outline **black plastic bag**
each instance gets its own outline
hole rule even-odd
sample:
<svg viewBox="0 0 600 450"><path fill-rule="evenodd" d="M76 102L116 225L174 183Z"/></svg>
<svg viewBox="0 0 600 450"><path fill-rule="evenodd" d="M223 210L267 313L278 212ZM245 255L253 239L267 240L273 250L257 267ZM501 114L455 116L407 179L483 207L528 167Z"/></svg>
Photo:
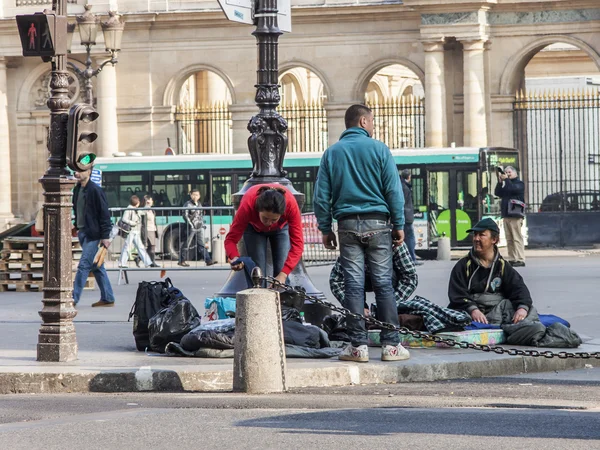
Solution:
<svg viewBox="0 0 600 450"><path fill-rule="evenodd" d="M137 350L143 351L150 346L150 342L148 326L150 319L160 310L168 306L171 297L170 290L175 289L171 281L168 277L164 282L160 281L143 281L139 283L135 301L129 314L128 322L133 318L133 333Z"/></svg>
<svg viewBox="0 0 600 450"><path fill-rule="evenodd" d="M194 328L200 325L201 319L197 311L188 299L183 298L171 303L168 307L157 312L150 320L149 326L150 346L152 350L162 353L164 353L166 345L170 342L174 342L179 343L184 336Z"/></svg>
<svg viewBox="0 0 600 450"><path fill-rule="evenodd" d="M234 330L230 330L225 332L221 332L213 330L204 330L199 332L190 332L182 338L180 344L183 349L189 352L195 352L201 348L224 349L234 349Z"/></svg>
<svg viewBox="0 0 600 450"><path fill-rule="evenodd" d="M304 296L302 295L306 293L304 288L300 286L295 286L294 289L300 293L286 291L280 292L280 298L281 304L287 307L294 308L299 311L301 311L304 305Z"/></svg>
<svg viewBox="0 0 600 450"><path fill-rule="evenodd" d="M324 318L321 327L327 334L330 341L339 341L350 342L351 340L347 333L347 329L346 320L344 316L337 314L333 315L329 315Z"/></svg>
<svg viewBox="0 0 600 450"><path fill-rule="evenodd" d="M282 305L281 312L283 321L293 321L301 323L302 322L301 318L300 313L297 309L292 307L288 307L284 305Z"/></svg>

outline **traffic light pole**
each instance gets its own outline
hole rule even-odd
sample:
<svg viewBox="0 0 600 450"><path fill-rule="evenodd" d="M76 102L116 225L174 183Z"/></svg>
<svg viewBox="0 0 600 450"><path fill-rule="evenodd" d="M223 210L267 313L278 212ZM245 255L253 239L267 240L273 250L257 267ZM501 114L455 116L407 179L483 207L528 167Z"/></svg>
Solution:
<svg viewBox="0 0 600 450"><path fill-rule="evenodd" d="M72 292L73 283L71 230L72 192L75 182L66 167L67 132L68 112L70 101L68 94L69 76L66 69L67 59L66 54L56 54L52 60L52 67L50 87L51 95L47 103L50 110L50 123L48 143L49 157L49 166L43 177L39 180L44 190L44 267L43 308L39 313L42 319L38 337L37 354L37 361L62 362L76 360L78 348L73 320L77 313L73 303ZM53 0L52 9L58 16L66 16L66 0ZM68 32L65 25L64 33Z"/></svg>

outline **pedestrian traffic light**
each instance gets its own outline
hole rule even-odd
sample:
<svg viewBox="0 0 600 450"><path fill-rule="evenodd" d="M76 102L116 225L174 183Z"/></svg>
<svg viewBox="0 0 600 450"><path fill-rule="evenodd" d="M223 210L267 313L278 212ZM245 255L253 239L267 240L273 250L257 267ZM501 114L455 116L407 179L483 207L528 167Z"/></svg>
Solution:
<svg viewBox="0 0 600 450"><path fill-rule="evenodd" d="M17 15L16 19L23 51L23 56L29 56L50 57L61 54L67 54L67 20L66 16L57 16L51 10L43 13L36 13L32 15Z"/></svg>
<svg viewBox="0 0 600 450"><path fill-rule="evenodd" d="M91 168L96 157L92 150L92 144L98 137L96 133L92 131L92 123L100 116L93 107L87 104L77 104L72 106L69 112L67 131L67 164L72 171L82 172Z"/></svg>

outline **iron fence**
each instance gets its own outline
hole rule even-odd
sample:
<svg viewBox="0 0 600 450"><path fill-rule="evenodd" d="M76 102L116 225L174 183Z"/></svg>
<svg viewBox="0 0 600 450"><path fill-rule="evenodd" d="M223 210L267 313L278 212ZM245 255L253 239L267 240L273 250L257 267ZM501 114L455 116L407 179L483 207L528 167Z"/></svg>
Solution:
<svg viewBox="0 0 600 450"><path fill-rule="evenodd" d="M157 228L153 262L157 265L156 269L196 270L207 268L204 257L208 256L215 263L214 267L228 269L229 265L225 254L224 241L232 223L234 212L233 207L196 208L172 207L135 208L141 217L148 217L146 212L151 211L155 216ZM143 252L136 246L135 238L118 235L118 224L126 208L110 208L114 240L108 250L105 262L107 270L146 268L149 262L142 253L148 253L147 241L142 242ZM337 251L326 250L323 245L314 213L302 214L302 221L305 243L303 258L306 266L329 264L333 263L338 255ZM184 211L201 210L203 214L203 226L199 233L192 233L183 217ZM133 231L141 237L149 231L141 226ZM188 266L179 265L183 260ZM147 222L146 218L140 223Z"/></svg>
<svg viewBox="0 0 600 450"><path fill-rule="evenodd" d="M280 105L278 109L279 114L287 121L288 127L287 135L288 137L288 152L324 152L328 145L328 124L325 110L320 102L312 102L314 103L303 105L296 104Z"/></svg>
<svg viewBox="0 0 600 450"><path fill-rule="evenodd" d="M424 98L409 95L396 97L385 99L377 103L366 103L373 112L374 116L374 130L373 137L383 142L391 149L406 148L421 148L425 147L425 111Z"/></svg>
<svg viewBox="0 0 600 450"><path fill-rule="evenodd" d="M179 153L184 154L203 153L226 154L232 153L232 119L229 105L223 102L208 106L198 106L193 108L183 107L178 107L175 116L177 131L178 145Z"/></svg>
<svg viewBox="0 0 600 450"><path fill-rule="evenodd" d="M514 105L514 133L515 147L520 149L522 157L522 178L526 184L526 200L529 206L528 212L579 212L600 209L600 95L598 91L577 91L563 92L565 91L526 94L522 92L518 93Z"/></svg>

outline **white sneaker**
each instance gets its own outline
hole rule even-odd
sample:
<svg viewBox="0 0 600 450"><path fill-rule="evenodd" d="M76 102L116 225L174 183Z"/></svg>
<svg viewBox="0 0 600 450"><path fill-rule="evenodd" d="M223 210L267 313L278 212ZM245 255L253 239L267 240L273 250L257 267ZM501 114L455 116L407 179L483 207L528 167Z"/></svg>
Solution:
<svg viewBox="0 0 600 450"><path fill-rule="evenodd" d="M410 354L408 350L404 348L400 343L396 346L390 345L386 345L382 346L382 352L381 361L395 361L406 360L410 358Z"/></svg>
<svg viewBox="0 0 600 450"><path fill-rule="evenodd" d="M369 356L368 349L367 345L362 345L355 347L350 344L348 344L339 355L339 359L344 361L365 362L369 362Z"/></svg>

